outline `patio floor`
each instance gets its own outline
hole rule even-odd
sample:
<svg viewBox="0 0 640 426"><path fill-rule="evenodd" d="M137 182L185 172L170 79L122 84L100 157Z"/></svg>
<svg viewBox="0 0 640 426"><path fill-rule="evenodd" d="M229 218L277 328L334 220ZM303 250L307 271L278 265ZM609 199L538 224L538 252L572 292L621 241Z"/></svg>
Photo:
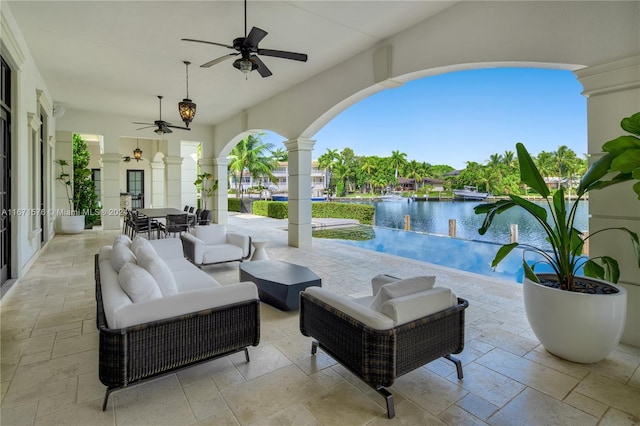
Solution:
<svg viewBox="0 0 640 426"><path fill-rule="evenodd" d="M391 389L396 399L396 419L388 421L383 398L323 353L310 357L311 340L299 334L298 312L283 312L262 303L261 310L261 343L250 349L251 363L245 363L242 352L112 394L106 413L100 410L105 389L98 379L98 336L95 326L93 257L102 245L110 244L119 232L96 229L75 236L57 235L30 270L1 301L1 425L77 424L82 425L220 425L251 424L278 425L475 424L510 425L628 425L640 423L640 348L621 345L609 358L592 366L561 361L540 347L525 318L520 285L420 262L351 247L328 240L314 239L312 250L287 247L286 221L246 215L230 215L230 228L270 241L266 249L269 257L308 266L322 278L322 286L344 295L359 296L370 293L370 278L381 272L403 277L415 275L437 275L437 284L449 287L471 304L466 313L466 347L460 356L464 365L464 379L458 382L453 364L440 359L398 379ZM238 280L238 263L230 263L203 269L224 285Z"/></svg>

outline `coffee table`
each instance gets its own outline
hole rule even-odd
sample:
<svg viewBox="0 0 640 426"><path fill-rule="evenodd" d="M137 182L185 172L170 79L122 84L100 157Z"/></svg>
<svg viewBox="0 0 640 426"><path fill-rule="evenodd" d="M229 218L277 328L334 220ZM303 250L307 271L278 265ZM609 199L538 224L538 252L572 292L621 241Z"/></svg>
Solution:
<svg viewBox="0 0 640 426"><path fill-rule="evenodd" d="M299 310L299 293L310 286L321 286L321 278L312 271L306 267L287 262L275 260L256 260L258 261L242 262L239 267L240 281L251 281L255 283L258 289L260 300L282 310Z"/></svg>

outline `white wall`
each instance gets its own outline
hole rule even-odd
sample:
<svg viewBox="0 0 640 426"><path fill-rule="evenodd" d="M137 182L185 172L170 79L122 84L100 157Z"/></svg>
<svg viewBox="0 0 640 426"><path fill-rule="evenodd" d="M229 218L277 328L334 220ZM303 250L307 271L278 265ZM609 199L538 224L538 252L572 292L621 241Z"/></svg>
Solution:
<svg viewBox="0 0 640 426"><path fill-rule="evenodd" d="M39 196L38 192L41 173L34 161L40 154L39 148L34 143L34 134L39 128L39 118L41 110L45 115L45 150L45 172L49 178L54 175L52 153L48 147L53 146L53 139L55 132L55 123L52 110L53 102L49 92L34 62L28 47L18 26L9 8L4 6L0 8L0 52L12 70L12 91L11 128L12 132L11 151L12 155L11 164L12 175L11 200L11 207L18 210L39 208ZM32 215L16 214L11 217L11 265L10 278L22 277L36 257L41 247L41 233L45 232L45 240L50 240L53 231L52 227L39 228L39 221L35 220ZM53 203L54 181L47 179L45 190L45 201ZM47 215L46 224L52 223L52 216ZM54 205L46 204L46 210L54 208Z"/></svg>

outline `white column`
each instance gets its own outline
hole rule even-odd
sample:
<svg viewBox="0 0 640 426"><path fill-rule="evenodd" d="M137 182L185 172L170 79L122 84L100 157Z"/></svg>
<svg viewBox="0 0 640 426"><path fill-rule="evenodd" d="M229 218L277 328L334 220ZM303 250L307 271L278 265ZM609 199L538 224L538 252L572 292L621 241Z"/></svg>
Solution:
<svg viewBox="0 0 640 426"><path fill-rule="evenodd" d="M588 98L588 150L591 155L590 162L595 161L601 154L601 148L604 143L625 133L620 126L621 119L640 111L640 55L621 60L589 67L575 72L584 88L583 94ZM627 307L627 322L622 339L624 343L640 346L640 272L634 258L630 240L620 232L610 231L595 236L590 242L590 257L610 255L619 262L621 274L619 284L626 288L628 294ZM617 186L589 193L589 230L590 234L607 227L625 227L640 234L640 203L631 187L631 183L626 183Z"/></svg>
<svg viewBox="0 0 640 426"><path fill-rule="evenodd" d="M218 179L218 190L214 192L213 196L206 203L211 206L213 222L220 224L228 224L228 177L228 158L214 158L212 159L201 159L200 164L203 171L207 171L212 174L214 181Z"/></svg>
<svg viewBox="0 0 640 426"><path fill-rule="evenodd" d="M312 244L311 205L311 154L315 141L307 139L300 138L295 140L284 142L288 152L288 231L288 242L290 246L302 248L310 248Z"/></svg>
<svg viewBox="0 0 640 426"><path fill-rule="evenodd" d="M181 180L182 176L181 171L182 157L168 157L168 156L163 159L165 166L165 185L166 203L165 207L183 209L181 195L182 184Z"/></svg>
<svg viewBox="0 0 640 426"><path fill-rule="evenodd" d="M120 216L119 212L120 206L120 195L121 191L120 172L121 155L113 153L105 153L101 155L102 164L102 168L101 172L102 182L101 192L102 196L103 207L102 225L104 230L111 230L120 229Z"/></svg>
<svg viewBox="0 0 640 426"><path fill-rule="evenodd" d="M151 180L151 206L155 208L161 208L166 206L165 181L165 165L163 162L156 161L150 162Z"/></svg>

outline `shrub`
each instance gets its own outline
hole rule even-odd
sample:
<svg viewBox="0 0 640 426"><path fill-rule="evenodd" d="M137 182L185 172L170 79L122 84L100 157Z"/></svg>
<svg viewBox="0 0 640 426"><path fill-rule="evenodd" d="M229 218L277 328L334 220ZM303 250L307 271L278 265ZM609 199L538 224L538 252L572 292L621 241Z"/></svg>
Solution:
<svg viewBox="0 0 640 426"><path fill-rule="evenodd" d="M239 212L241 211L241 204L240 199L236 198L229 198L228 201L228 211Z"/></svg>
<svg viewBox="0 0 640 426"><path fill-rule="evenodd" d="M320 203L312 203L312 217L321 218L334 218L357 219L361 224L372 225L375 211L374 206L370 205L350 203L318 202Z"/></svg>

